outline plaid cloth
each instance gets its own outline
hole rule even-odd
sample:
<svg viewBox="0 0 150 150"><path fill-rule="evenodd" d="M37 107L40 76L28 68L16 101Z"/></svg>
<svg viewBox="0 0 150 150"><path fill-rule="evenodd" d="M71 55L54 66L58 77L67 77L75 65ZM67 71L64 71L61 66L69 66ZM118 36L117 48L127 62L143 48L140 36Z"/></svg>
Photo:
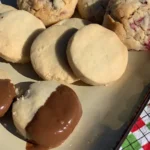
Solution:
<svg viewBox="0 0 150 150"><path fill-rule="evenodd" d="M144 109L134 126L132 128L126 139L119 150L150 150L150 100L147 105Z"/></svg>

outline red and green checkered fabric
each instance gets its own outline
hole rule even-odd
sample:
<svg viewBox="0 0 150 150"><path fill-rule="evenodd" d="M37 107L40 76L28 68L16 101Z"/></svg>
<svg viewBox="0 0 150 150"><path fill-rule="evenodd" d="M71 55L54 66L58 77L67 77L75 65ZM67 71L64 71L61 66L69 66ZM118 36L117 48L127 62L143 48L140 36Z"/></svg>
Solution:
<svg viewBox="0 0 150 150"><path fill-rule="evenodd" d="M150 150L150 105L148 104L143 111L135 124L132 128L126 139L122 145L120 149L121 150ZM149 102L150 104L150 101Z"/></svg>

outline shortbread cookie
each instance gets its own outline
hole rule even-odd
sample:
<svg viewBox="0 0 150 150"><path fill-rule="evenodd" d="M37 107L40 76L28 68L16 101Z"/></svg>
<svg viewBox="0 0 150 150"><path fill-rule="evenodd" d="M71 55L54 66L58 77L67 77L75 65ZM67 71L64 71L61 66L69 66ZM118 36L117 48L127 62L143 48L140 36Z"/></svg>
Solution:
<svg viewBox="0 0 150 150"><path fill-rule="evenodd" d="M120 38L128 48L128 49L133 50L150 50L150 35L149 37L150 31L150 1L148 0L111 0L106 13L104 22L103 23L104 26L114 31Z"/></svg>
<svg viewBox="0 0 150 150"><path fill-rule="evenodd" d="M31 45L36 36L45 28L44 24L38 19L31 14L25 11L18 10L16 11L11 11L4 13L0 15L0 57L1 57L6 60L15 63L24 63L29 62L30 58L30 51Z"/></svg>
<svg viewBox="0 0 150 150"><path fill-rule="evenodd" d="M115 33L97 24L92 24L86 26L75 33L73 37L71 39L68 46L67 53L69 63L76 76L86 83L93 85L105 85L115 81L119 79L123 74L126 68L128 60L128 52L126 46L123 44Z"/></svg>
<svg viewBox="0 0 150 150"><path fill-rule="evenodd" d="M0 4L0 14L3 13L15 10L18 10L13 7L8 5L2 4Z"/></svg>
<svg viewBox="0 0 150 150"><path fill-rule="evenodd" d="M102 23L105 12L106 9L108 4L109 0L79 0L78 3L78 8L79 14L80 14L82 18L89 20L93 22Z"/></svg>
<svg viewBox="0 0 150 150"><path fill-rule="evenodd" d="M53 148L58 146L64 142L73 131L78 123L82 115L82 108L79 100L76 94L72 89L68 87L54 82L48 81L41 81L43 82L39 82L32 84L26 94L19 99L13 104L13 108L12 110L14 123L16 127L23 136L28 139L35 142L36 146L38 145L42 147L42 146L46 148ZM62 131L61 133L60 135L60 131Z"/></svg>
<svg viewBox="0 0 150 150"><path fill-rule="evenodd" d="M75 10L77 4L77 0L56 0L52 1L46 0L17 0L18 6L20 9L24 9L24 10L28 11L37 17L42 20L45 25L48 26L64 19L69 18L72 16Z"/></svg>
<svg viewBox="0 0 150 150"><path fill-rule="evenodd" d="M55 25L51 27L50 27L40 34L33 43L32 47L31 48L31 60L33 67L37 73L40 77L46 80L56 80L58 81L72 83L76 81L77 79L75 75L73 73L69 65L68 65L66 53L67 44L71 36L75 33L77 29L68 26L60 25L62 26Z"/></svg>
<svg viewBox="0 0 150 150"><path fill-rule="evenodd" d="M71 19L66 19L61 21L56 24L57 25L66 25L70 27L75 27L73 28L79 29L85 26L86 25L90 24L90 21L84 19L74 18L69 18Z"/></svg>

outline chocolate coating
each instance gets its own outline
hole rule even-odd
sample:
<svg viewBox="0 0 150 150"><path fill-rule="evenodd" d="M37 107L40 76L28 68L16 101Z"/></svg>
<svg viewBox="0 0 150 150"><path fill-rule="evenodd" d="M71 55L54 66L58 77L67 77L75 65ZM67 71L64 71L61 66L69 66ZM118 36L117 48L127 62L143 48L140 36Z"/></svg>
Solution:
<svg viewBox="0 0 150 150"><path fill-rule="evenodd" d="M26 150L48 150L48 148L45 148L41 146L32 144L31 143L27 143L26 146Z"/></svg>
<svg viewBox="0 0 150 150"><path fill-rule="evenodd" d="M49 148L54 148L58 146L64 142L73 131L76 126L78 123L82 115L82 108L77 96L73 90L67 86L62 85L58 87L57 87L56 91L53 92L47 100L46 102L37 112L30 123L27 125L26 130L29 136L33 141L35 143L41 146Z"/></svg>
<svg viewBox="0 0 150 150"><path fill-rule="evenodd" d="M9 79L0 79L0 117L4 116L6 112L7 112L12 102L16 95L14 86Z"/></svg>

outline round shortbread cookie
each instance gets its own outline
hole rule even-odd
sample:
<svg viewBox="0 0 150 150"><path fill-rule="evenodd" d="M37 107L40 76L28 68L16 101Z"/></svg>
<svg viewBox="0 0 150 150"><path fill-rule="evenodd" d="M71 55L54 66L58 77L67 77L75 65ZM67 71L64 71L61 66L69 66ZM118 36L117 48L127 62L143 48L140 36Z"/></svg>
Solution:
<svg viewBox="0 0 150 150"><path fill-rule="evenodd" d="M105 15L105 20L104 18L103 26L108 27L106 28L110 29L116 33L123 42L128 48L130 50L138 50L136 51L143 50L150 50L150 35L149 37L150 31L150 1L148 0L111 0L108 6L107 11Z"/></svg>
<svg viewBox="0 0 150 150"><path fill-rule="evenodd" d="M12 11L1 14L0 15L0 57L1 57L6 60L15 63L25 63L30 61L30 51L31 45L36 36L45 28L44 24L38 19L31 14L25 11L18 10L16 11Z"/></svg>
<svg viewBox="0 0 150 150"><path fill-rule="evenodd" d="M76 18L69 18L71 19L66 19L61 21L56 24L57 25L65 25L71 27L75 27L73 28L79 29L85 26L86 25L90 24L90 21L82 19Z"/></svg>
<svg viewBox="0 0 150 150"><path fill-rule="evenodd" d="M13 7L8 5L2 4L0 4L0 14L3 13L10 11L16 10L18 10Z"/></svg>
<svg viewBox="0 0 150 150"><path fill-rule="evenodd" d="M69 63L72 69L76 75L78 77L85 82L92 85L105 85L117 80L122 76L126 68L128 60L128 53L127 49L114 32L111 31L97 24L90 24L92 25L88 25L76 32L69 42L67 51L67 55Z"/></svg>
<svg viewBox="0 0 150 150"><path fill-rule="evenodd" d="M40 34L33 43L32 47L31 48L31 60L33 67L37 73L40 77L46 80L53 80L53 79L58 81L72 83L76 81L77 79L75 75L73 73L69 65L68 66L67 58L66 54L67 44L72 35L77 31L77 29L67 26L62 26L55 25L51 27L50 27Z"/></svg>
<svg viewBox="0 0 150 150"><path fill-rule="evenodd" d="M28 11L43 21L43 22L46 26L50 26L50 25L67 18L70 18L73 14L75 10L77 4L77 0L56 0L52 1L46 0L17 0L18 6L20 9L24 9L24 10Z"/></svg>
<svg viewBox="0 0 150 150"><path fill-rule="evenodd" d="M109 0L91 0L93 1L89 0L79 0L78 3L78 8L79 14L80 14L82 18L89 20L93 22L102 23L105 12L108 4Z"/></svg>

